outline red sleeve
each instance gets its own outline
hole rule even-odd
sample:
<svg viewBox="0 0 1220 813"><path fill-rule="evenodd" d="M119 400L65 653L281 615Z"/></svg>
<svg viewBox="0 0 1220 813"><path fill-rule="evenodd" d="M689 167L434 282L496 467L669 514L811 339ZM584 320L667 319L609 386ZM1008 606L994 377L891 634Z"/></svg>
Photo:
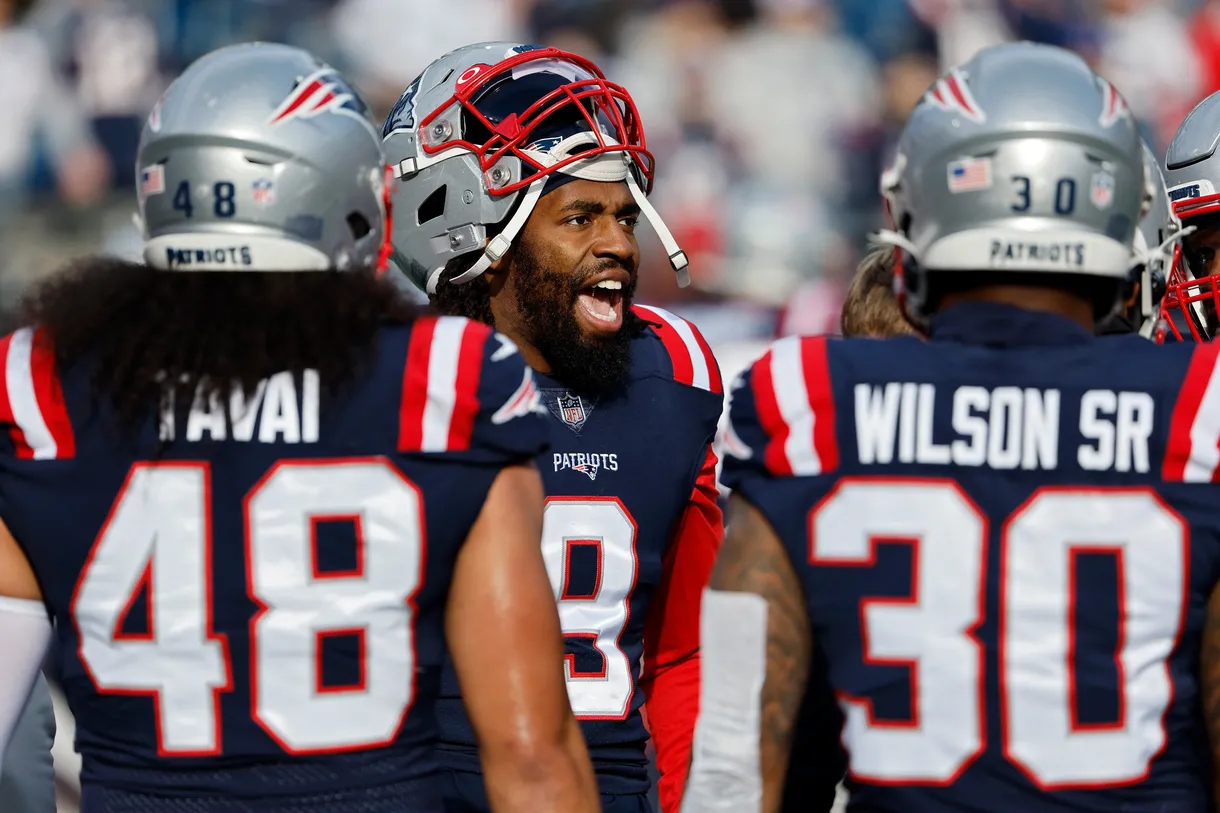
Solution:
<svg viewBox="0 0 1220 813"><path fill-rule="evenodd" d="M724 530L722 513L717 503L716 456L709 447L696 483L665 556L661 581L651 603L645 629L645 651L641 685L646 695L645 714L656 751L656 763L661 776L658 787L662 813L676 813L680 803L690 759L692 737L698 710L700 669L699 648L699 622L702 590L707 585Z"/></svg>

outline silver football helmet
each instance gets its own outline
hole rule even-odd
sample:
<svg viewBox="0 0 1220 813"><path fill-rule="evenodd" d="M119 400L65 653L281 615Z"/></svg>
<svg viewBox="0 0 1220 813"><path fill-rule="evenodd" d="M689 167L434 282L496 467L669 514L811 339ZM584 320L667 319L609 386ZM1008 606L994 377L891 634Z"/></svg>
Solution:
<svg viewBox="0 0 1220 813"><path fill-rule="evenodd" d="M1145 142L1143 146L1145 170L1152 180L1152 204L1139 222L1134 241L1135 255L1143 260L1140 276L1139 295L1127 317L1130 325L1146 338L1152 338L1158 324L1160 308L1179 243L1185 233L1181 222L1171 205L1161 163Z"/></svg>
<svg viewBox="0 0 1220 813"><path fill-rule="evenodd" d="M1087 275L1131 282L1141 261L1132 251L1136 225L1151 204L1153 188L1144 168L1141 140L1127 104L1110 84L1093 73L1079 57L1055 47L1016 42L989 48L935 82L911 114L900 138L894 163L883 173L881 186L895 230L881 232L878 240L898 246L904 252L897 284L908 315L919 324L929 316L928 272L967 272L983 270Z"/></svg>
<svg viewBox="0 0 1220 813"><path fill-rule="evenodd" d="M1165 163L1169 195L1174 211L1187 229L1216 229L1220 218L1208 217L1220 213L1220 155L1216 152L1220 142L1220 93L1215 93L1202 101L1188 114L1171 141ZM1180 250L1175 255L1162 308L1163 324L1179 341L1188 334L1197 340L1211 339L1217 332L1217 307L1220 302L1220 273L1212 273L1216 267L1205 253Z"/></svg>
<svg viewBox="0 0 1220 813"><path fill-rule="evenodd" d="M438 58L406 89L387 118L383 131L385 150L397 179L391 197L399 216L392 233L395 261L418 287L432 295L449 260L474 252L483 252L471 267L449 281L460 285L475 278L507 252L555 174L597 181L625 182L662 241L682 285L687 284L685 256L645 195L651 190L654 164L634 102L625 89L611 82L589 60L557 49L503 41L466 46Z"/></svg>
<svg viewBox="0 0 1220 813"><path fill-rule="evenodd" d="M152 111L143 129L136 166L140 224L145 238L144 259L155 268L188 271L295 271L374 268L388 258L388 175L379 135L360 97L336 71L303 50L279 44L253 43L221 48L195 61L166 91Z"/></svg>

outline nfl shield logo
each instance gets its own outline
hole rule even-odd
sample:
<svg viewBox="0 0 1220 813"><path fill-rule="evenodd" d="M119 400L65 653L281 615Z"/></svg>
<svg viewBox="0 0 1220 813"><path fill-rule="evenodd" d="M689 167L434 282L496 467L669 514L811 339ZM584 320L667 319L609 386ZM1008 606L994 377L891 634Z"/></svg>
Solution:
<svg viewBox="0 0 1220 813"><path fill-rule="evenodd" d="M262 204L270 204L274 199L274 183L268 179L258 179L253 182L252 187L252 196L255 203Z"/></svg>
<svg viewBox="0 0 1220 813"><path fill-rule="evenodd" d="M1110 207L1113 203L1115 179L1113 175L1107 171L1103 170L1092 175L1090 194L1090 200L1097 209L1104 210Z"/></svg>
<svg viewBox="0 0 1220 813"><path fill-rule="evenodd" d="M560 415L563 421L574 429L579 429L587 419L587 414L583 403L579 396L571 395L562 395L557 398Z"/></svg>

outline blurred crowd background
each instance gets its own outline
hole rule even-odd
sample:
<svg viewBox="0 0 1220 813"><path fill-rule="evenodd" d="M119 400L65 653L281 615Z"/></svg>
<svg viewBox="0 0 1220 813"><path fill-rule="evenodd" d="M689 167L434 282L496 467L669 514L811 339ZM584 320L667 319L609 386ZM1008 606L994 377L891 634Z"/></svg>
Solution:
<svg viewBox="0 0 1220 813"><path fill-rule="evenodd" d="M227 43L259 39L301 44L350 74L381 120L401 91L430 60L455 47L480 40L505 39L553 44L592 58L635 95L659 169L654 200L692 260L693 287L678 290L658 242L646 237L639 298L674 310L696 321L717 352L726 375L748 363L766 341L784 333L834 331L845 286L872 230L882 222L876 178L906 114L943 69L994 43L1022 38L1071 48L1083 55L1124 94L1153 146L1160 152L1192 104L1220 88L1220 0L0 0L0 311L13 307L25 285L77 255L99 251L137 258L141 239L133 223L135 149L145 117L170 79L198 56ZM64 716L56 757L62 780L72 784L71 720Z"/></svg>
<svg viewBox="0 0 1220 813"><path fill-rule="evenodd" d="M194 59L223 44L258 39L301 44L348 72L380 117L426 63L453 47L480 40L509 39L557 45L592 58L636 97L659 168L654 199L692 260L694 287L679 292L658 245L647 240L639 297L694 318L717 349L749 346L785 333L833 330L845 284L881 213L876 178L904 116L941 70L998 41L1026 39L1069 47L1082 54L1123 93L1158 151L1195 101L1220 88L1220 0L0 0L0 309L12 306L26 284L77 254L98 251L137 257L141 242L132 221L135 148L145 116L171 78Z"/></svg>

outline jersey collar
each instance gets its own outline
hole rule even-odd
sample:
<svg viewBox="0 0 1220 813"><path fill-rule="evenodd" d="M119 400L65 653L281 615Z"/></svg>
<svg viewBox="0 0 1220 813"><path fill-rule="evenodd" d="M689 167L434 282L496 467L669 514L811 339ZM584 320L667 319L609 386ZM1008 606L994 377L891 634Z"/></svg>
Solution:
<svg viewBox="0 0 1220 813"><path fill-rule="evenodd" d="M971 345L1003 347L1083 344L1093 340L1093 334L1067 318L1049 313L1024 309L1011 305L987 302L970 302L956 304L934 315L930 321L930 338L934 341L948 341Z"/></svg>

